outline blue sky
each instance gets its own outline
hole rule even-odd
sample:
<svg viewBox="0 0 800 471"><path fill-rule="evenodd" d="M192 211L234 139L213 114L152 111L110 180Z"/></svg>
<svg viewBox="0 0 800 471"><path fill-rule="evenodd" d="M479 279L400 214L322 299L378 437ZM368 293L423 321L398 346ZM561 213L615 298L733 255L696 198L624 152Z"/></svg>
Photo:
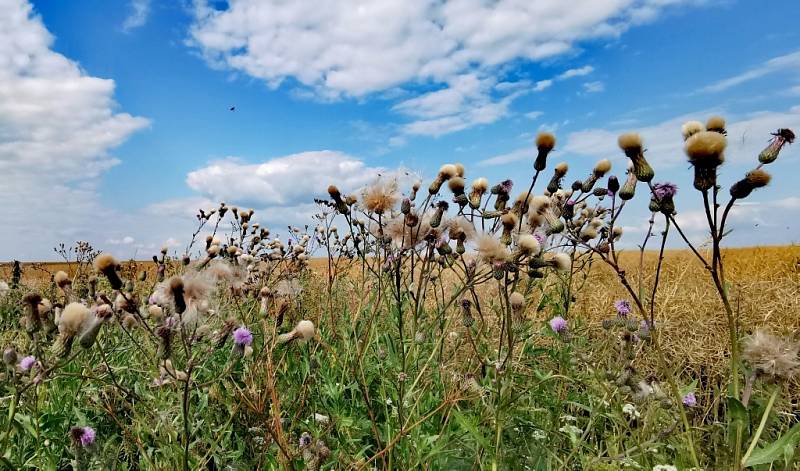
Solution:
<svg viewBox="0 0 800 471"><path fill-rule="evenodd" d="M678 215L697 241L703 238L702 219L681 149L680 123L720 113L729 119L729 151L721 179L726 185L742 176L776 127L800 128L800 37L793 23L800 13L798 1L773 1L766 7L753 2L697 0L544 0L483 2L476 0L394 0L306 2L255 0L205 2L0 0L0 169L7 177L0 194L8 211L0 235L0 259L52 259L52 247L60 241L86 240L125 256L147 257L165 243L178 248L191 234L193 212L218 200L254 207L261 220L279 231L288 224L310 222L313 198L334 182L351 191L370 182L376 173L402 168L429 178L443 162L458 161L466 165L468 179L484 175L494 182L511 176L521 187L529 179L536 131L554 130L559 142L551 160L570 163L569 181L586 176L597 159L611 157L617 175L624 175L624 156L616 147L616 136L623 131L641 130L658 179L679 184ZM770 169L774 175L772 187L753 195L737 212L730 245L794 242L800 233L800 198L794 182L800 175L800 153L790 146ZM643 236L647 199L640 197L625 219L627 243L634 246Z"/></svg>

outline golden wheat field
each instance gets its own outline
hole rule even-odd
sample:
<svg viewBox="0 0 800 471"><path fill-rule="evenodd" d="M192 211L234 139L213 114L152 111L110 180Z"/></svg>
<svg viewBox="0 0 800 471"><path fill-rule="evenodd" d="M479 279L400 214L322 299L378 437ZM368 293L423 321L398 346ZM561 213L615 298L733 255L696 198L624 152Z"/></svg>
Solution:
<svg viewBox="0 0 800 471"><path fill-rule="evenodd" d="M715 289L703 268L690 252L685 250L669 250L665 252L661 276L661 287L656 300L656 319L664 333L664 345L676 361L688 368L699 370L708 368L707 375L725 366L726 325L719 298L713 295ZM738 311L740 329L744 335L760 327L764 327L795 337L800 337L800 246L789 245L727 249L723 251L732 298ZM595 325L612 316L612 303L626 294L614 273L600 263L591 268L586 279L575 293L575 314L586 323ZM61 262L22 263L23 282L37 284L50 282L52 275L61 269L68 272L77 265ZM620 254L621 266L638 282L640 252L632 249ZM644 253L644 286L650 287L658 255L652 250ZM149 261L128 261L123 263L123 270L133 274L146 269L152 276L156 265ZM314 257L308 264L313 273L323 279L327 268L327 259ZM0 279L8 279L11 272L11 263L0 264ZM321 290L324 283L315 284Z"/></svg>

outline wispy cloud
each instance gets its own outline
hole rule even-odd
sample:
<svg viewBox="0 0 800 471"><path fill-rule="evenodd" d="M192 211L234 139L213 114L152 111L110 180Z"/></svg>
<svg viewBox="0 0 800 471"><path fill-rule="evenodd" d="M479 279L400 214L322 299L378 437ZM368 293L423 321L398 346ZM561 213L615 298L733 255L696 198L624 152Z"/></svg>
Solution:
<svg viewBox="0 0 800 471"><path fill-rule="evenodd" d="M601 92L605 90L605 84L601 81L594 81L590 82L583 83L583 87L585 92L590 93L594 93Z"/></svg>
<svg viewBox="0 0 800 471"><path fill-rule="evenodd" d="M716 82L701 89L704 92L720 92L728 89L777 72L789 70L800 70L800 50L788 54L772 58L755 67L737 75Z"/></svg>
<svg viewBox="0 0 800 471"><path fill-rule="evenodd" d="M151 8L151 0L131 0L129 7L131 11L130 15L125 19L122 25L122 28L126 33L145 25L149 16Z"/></svg>

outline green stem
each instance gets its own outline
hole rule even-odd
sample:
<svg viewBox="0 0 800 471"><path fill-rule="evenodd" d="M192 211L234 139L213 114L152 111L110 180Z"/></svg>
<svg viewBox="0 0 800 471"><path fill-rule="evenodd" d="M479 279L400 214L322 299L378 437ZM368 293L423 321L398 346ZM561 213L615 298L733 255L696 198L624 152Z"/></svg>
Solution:
<svg viewBox="0 0 800 471"><path fill-rule="evenodd" d="M763 432L770 412L778 395L779 389L777 386L773 391L767 404L758 427L752 439L749 447L741 461L741 466L743 469L748 459L757 446L760 436Z"/></svg>

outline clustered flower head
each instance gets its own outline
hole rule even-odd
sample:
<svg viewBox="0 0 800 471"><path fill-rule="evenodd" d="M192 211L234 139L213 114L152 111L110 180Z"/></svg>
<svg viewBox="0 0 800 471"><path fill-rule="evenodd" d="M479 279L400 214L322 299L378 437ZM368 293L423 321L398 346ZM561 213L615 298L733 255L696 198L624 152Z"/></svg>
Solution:
<svg viewBox="0 0 800 471"><path fill-rule="evenodd" d="M36 363L36 359L35 356L30 355L25 357L24 357L20 360L19 365L20 370L24 371L28 371L32 368L33 368Z"/></svg>
<svg viewBox="0 0 800 471"><path fill-rule="evenodd" d="M94 443L96 438L96 434L95 430L91 427L87 426L81 427L72 427L70 430L70 436L74 444L85 448L90 446Z"/></svg>
<svg viewBox="0 0 800 471"><path fill-rule="evenodd" d="M557 317L552 318L549 323L552 330L556 333L561 334L566 332L568 328L568 323L564 318L560 316L555 316Z"/></svg>
<svg viewBox="0 0 800 471"><path fill-rule="evenodd" d="M617 312L618 316L624 318L628 316L632 311L630 301L621 299L614 302L614 306Z"/></svg>
<svg viewBox="0 0 800 471"><path fill-rule="evenodd" d="M695 407L697 404L697 400L695 395L693 392L689 392L682 397L682 402L685 406L690 407Z"/></svg>
<svg viewBox="0 0 800 471"><path fill-rule="evenodd" d="M241 326L233 331L233 336L235 344L243 347L251 345L253 340L253 336L249 329L243 326Z"/></svg>
<svg viewBox="0 0 800 471"><path fill-rule="evenodd" d="M659 183L654 183L652 187L652 192L650 204L650 210L654 212L661 212L667 215L671 215L675 212L675 208L673 198L677 192L677 185L670 182L663 182Z"/></svg>

